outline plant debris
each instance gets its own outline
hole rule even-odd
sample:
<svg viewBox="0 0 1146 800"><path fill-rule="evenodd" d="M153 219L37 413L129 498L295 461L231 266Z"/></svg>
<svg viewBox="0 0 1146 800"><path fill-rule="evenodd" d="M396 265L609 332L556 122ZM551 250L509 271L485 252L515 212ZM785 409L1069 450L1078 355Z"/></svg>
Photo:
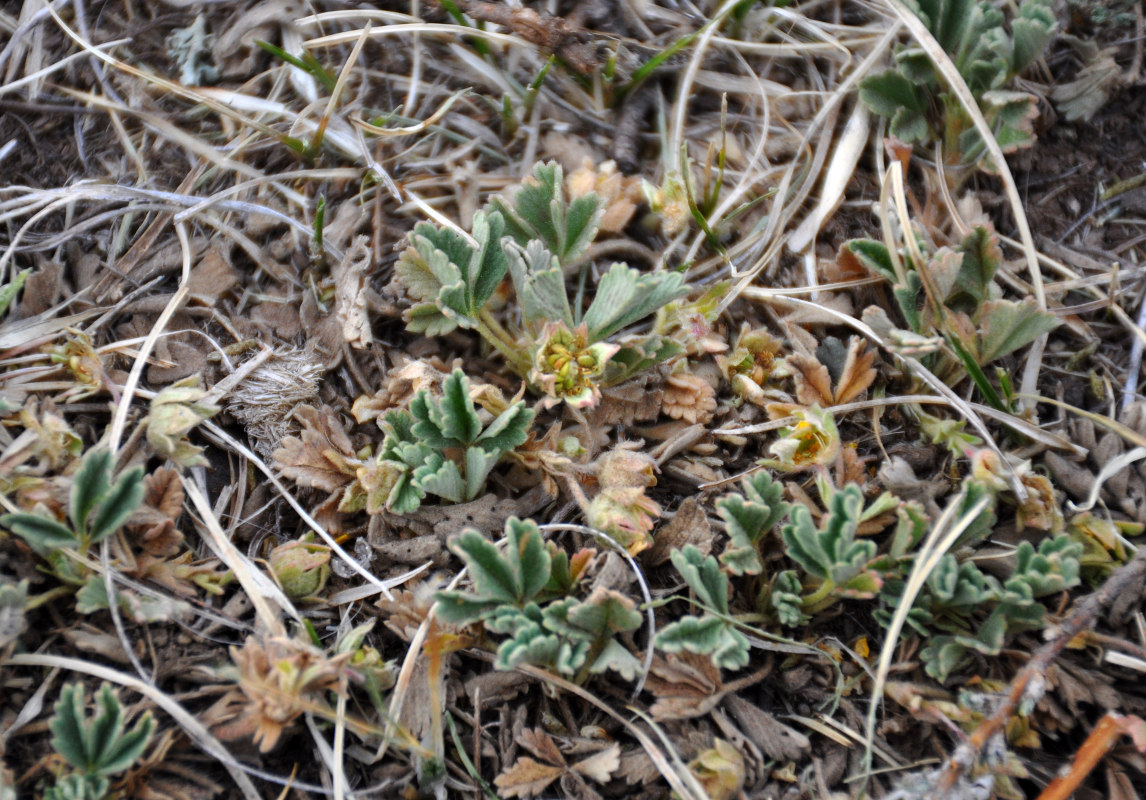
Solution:
<svg viewBox="0 0 1146 800"><path fill-rule="evenodd" d="M1143 352L1143 12L1129 0L513 3L466 0L374 4L52 4L31 0L0 12L0 664L0 800L321 796L589 798L1141 798L1146 762L1145 623L1146 439Z"/></svg>

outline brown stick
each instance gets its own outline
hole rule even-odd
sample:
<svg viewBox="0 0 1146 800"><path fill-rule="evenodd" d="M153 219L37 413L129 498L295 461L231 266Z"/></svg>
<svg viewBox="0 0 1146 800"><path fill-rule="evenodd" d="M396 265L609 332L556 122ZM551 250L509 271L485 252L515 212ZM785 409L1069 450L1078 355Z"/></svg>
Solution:
<svg viewBox="0 0 1146 800"><path fill-rule="evenodd" d="M1031 691L1040 695L1045 689L1044 675L1046 669L1070 641L1080 633L1093 627L1101 611L1121 593L1138 582L1146 573L1146 547L1139 549L1132 560L1115 571L1098 590L1078 601L1073 611L1062 621L1056 634L1033 654L1027 664L1012 681L1009 692L995 712L981 723L977 729L953 751L942 771L936 786L936 798L954 798L953 791L961 779L975 764L981 751L991 739L1002 731L1007 721L1031 687L1032 680L1037 678L1037 688Z"/></svg>
<svg viewBox="0 0 1146 800"><path fill-rule="evenodd" d="M1099 721L1077 752L1069 771L1064 775L1056 776L1045 788L1037 800L1067 800L1114 745L1123 733L1118 720L1119 715L1108 711Z"/></svg>

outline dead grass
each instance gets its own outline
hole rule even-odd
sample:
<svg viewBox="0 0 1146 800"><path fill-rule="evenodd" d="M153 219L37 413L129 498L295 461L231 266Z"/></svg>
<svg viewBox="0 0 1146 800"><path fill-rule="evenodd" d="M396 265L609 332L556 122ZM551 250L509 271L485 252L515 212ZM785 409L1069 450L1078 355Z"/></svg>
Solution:
<svg viewBox="0 0 1146 800"><path fill-rule="evenodd" d="M1134 797L1143 762L1142 554L1134 538L1146 523L1146 433L1139 388L1141 223L1133 174L1102 175L1121 189L1054 230L1043 215L1057 195L1039 149L1006 159L954 64L903 2L549 4L564 16L484 2L385 4L385 8L221 2L193 12L179 5L25 3L0 16L0 286L27 281L0 322L0 505L66 525L83 454L107 448L118 469L145 468L145 500L100 547L36 549L8 523L0 538L0 799L44 794L68 768L47 727L64 681L110 682L132 717L154 708L161 730L140 761L110 777L115 797L316 796L818 797L1030 797L1078 784L1077 797ZM559 275L586 306L613 259L650 275L682 272L690 292L628 331L673 341L678 353L583 404L545 401L532 349L521 368L485 341L530 349L544 336L521 322L525 302L503 280L477 323L429 337L406 329L418 293L401 266L411 229L427 220L477 247L475 216L550 160L603 197L612 225ZM530 518L584 583L569 596L609 597L642 620L611 638L641 669L597 672L528 657L511 673L493 669L506 630L448 624L434 614L435 593L483 587L451 537L470 527L499 542L511 517ZM945 342L880 322L900 319L890 283L843 248L852 238L884 243L896 274L926 263L922 311L945 323L942 260L980 224L998 229L999 266L988 303L1022 300L1062 322L982 370L1006 403L993 402ZM533 424L471 499L396 512L380 463L390 413L440 393L455 367L465 372L480 428L523 401ZM725 498L764 465L814 526L832 518L832 494L852 485L868 509L856 539L876 589L801 572L787 525L762 532L755 573L721 561L728 608L683 584L678 549L725 557L740 545ZM952 178L924 152L904 156L856 93L909 40L924 48L985 139L999 175ZM938 682L925 647L957 629L930 600L942 564L966 563L1002 586L1025 550L1061 539L1075 546L1082 579L1045 594L1037 623L1012 626L993 652L976 637L989 614L972 606L965 656ZM680 620L702 618L747 647L748 671L721 670L695 646L653 647ZM332 563L301 593L270 567L274 549L305 538ZM1059 42L1022 86L1044 97L1076 67ZM1141 71L1141 11L1136 38L1091 29L1116 61ZM1073 131L1085 159L1099 123L1066 125L1047 113L1045 138ZM797 624L777 610L788 573L796 582ZM1119 81L1126 102L1141 103L1141 76ZM1089 729L1115 748L1099 763Z"/></svg>

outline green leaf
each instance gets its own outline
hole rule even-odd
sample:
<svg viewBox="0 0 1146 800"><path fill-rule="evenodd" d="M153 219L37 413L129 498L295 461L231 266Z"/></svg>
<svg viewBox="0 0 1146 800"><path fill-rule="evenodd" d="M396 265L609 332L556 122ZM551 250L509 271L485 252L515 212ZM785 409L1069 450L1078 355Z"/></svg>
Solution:
<svg viewBox="0 0 1146 800"><path fill-rule="evenodd" d="M892 117L903 109L921 114L927 109L911 81L901 73L893 70L889 70L861 80L859 87L861 99L875 114L886 117Z"/></svg>
<svg viewBox="0 0 1146 800"><path fill-rule="evenodd" d="M556 256L551 253L540 240L532 240L523 248L512 241L506 248L509 269L526 328L538 330L546 323L553 321L564 322L569 329L574 327L573 316L567 295L564 275Z"/></svg>
<svg viewBox="0 0 1146 800"><path fill-rule="evenodd" d="M109 782L107 778L77 773L72 773L58 777L54 786L45 789L42 800L104 800L108 792Z"/></svg>
<svg viewBox="0 0 1146 800"><path fill-rule="evenodd" d="M28 268L17 273L11 282L0 286L0 316L3 316L7 311L11 303L22 289L26 281L32 270Z"/></svg>
<svg viewBox="0 0 1146 800"><path fill-rule="evenodd" d="M92 449L84 457L73 479L70 495L69 515L77 533L84 534L89 530L88 517L104 497L110 488L113 460L111 453L104 447Z"/></svg>
<svg viewBox="0 0 1146 800"><path fill-rule="evenodd" d="M555 256L563 268L581 256L595 238L603 211L598 197L591 193L571 202L567 202L563 184L563 171L555 161L536 165L532 175L515 195L512 209L501 197L492 197L491 206L505 216L507 233L522 247L537 239Z"/></svg>
<svg viewBox="0 0 1146 800"><path fill-rule="evenodd" d="M982 573L972 561L959 562L952 554L945 554L926 581L932 596L932 605L935 610L955 614L966 617L986 604L997 600L1002 590L995 579Z"/></svg>
<svg viewBox="0 0 1146 800"><path fill-rule="evenodd" d="M687 293L689 288L684 285L682 274L675 272L644 273L620 263L614 263L598 284L597 293L582 321L587 326L589 341L596 342L607 338L616 332L650 315L663 306Z"/></svg>
<svg viewBox="0 0 1146 800"><path fill-rule="evenodd" d="M90 527L88 538L90 544L97 544L117 530L139 506L142 502L144 494L143 477L143 467L136 467L122 474L101 501Z"/></svg>
<svg viewBox="0 0 1146 800"><path fill-rule="evenodd" d="M875 555L876 544L869 540L856 540L855 535L862 515L863 497L858 485L850 484L842 490L834 493L828 502L828 510L818 531L807 508L798 504L792 510L789 523L783 526L781 533L788 550L788 555L809 573L840 586L859 575L865 566Z"/></svg>
<svg viewBox="0 0 1146 800"><path fill-rule="evenodd" d="M721 614L728 614L728 579L720 570L717 560L710 556L705 556L694 546L688 545L682 549L674 549L670 555L672 562L690 588L695 593L702 604Z"/></svg>
<svg viewBox="0 0 1146 800"><path fill-rule="evenodd" d="M431 448L444 448L468 445L476 439L481 430L481 423L474 404L469 395L469 381L460 369L456 369L443 383L443 397L435 401L427 390L419 391L411 401L410 412L415 421L412 431L417 440Z"/></svg>
<svg viewBox="0 0 1146 800"><path fill-rule="evenodd" d="M922 142L927 140L929 132L929 126L926 116L921 112L905 107L897 110L891 118L890 131L893 136L907 143Z"/></svg>
<svg viewBox="0 0 1146 800"><path fill-rule="evenodd" d="M1040 597L1070 589L1079 584L1079 558L1082 553L1082 545L1065 534L1060 534L1052 539L1045 539L1040 542L1037 553L1030 542L1023 541L1017 550L1015 571L1012 580L1021 580L1029 586L1033 597Z"/></svg>
<svg viewBox="0 0 1146 800"><path fill-rule="evenodd" d="M80 543L74 532L66 526L44 515L18 512L0 516L0 524L25 540L33 550L42 556L53 550L78 547Z"/></svg>
<svg viewBox="0 0 1146 800"><path fill-rule="evenodd" d="M956 543L956 547L964 547L981 541L991 534L995 526L996 518L994 511L996 494L986 483L972 478L964 480L963 489L964 493L958 509L957 519L962 522L964 518L983 497L989 498L989 502L984 509L972 522L968 524Z"/></svg>
<svg viewBox="0 0 1146 800"><path fill-rule="evenodd" d="M1058 327L1060 321L1055 315L1039 309L1033 298L1028 297L1018 302L1006 300L993 300L983 303L980 311L975 355L977 363L984 365L1026 346L1042 335Z"/></svg>
<svg viewBox="0 0 1146 800"><path fill-rule="evenodd" d="M53 749L77 769L86 771L89 766L88 752L86 748L84 704L82 684L64 684L61 690L60 697L54 707L55 713L48 725L53 734L52 745Z"/></svg>
<svg viewBox="0 0 1146 800"><path fill-rule="evenodd" d="M902 559L915 548L927 533L929 520L921 504L916 501L902 502L897 510L897 524L889 549L889 555L896 559Z"/></svg>
<svg viewBox="0 0 1146 800"><path fill-rule="evenodd" d="M468 498L466 488L466 483L462 476L456 463L443 457L435 452L427 462L413 471L413 480L424 492L436 495L452 503L459 503Z"/></svg>
<svg viewBox="0 0 1146 800"><path fill-rule="evenodd" d="M769 602L776 611L782 625L793 628L806 624L809 618L802 610L802 601L801 594L803 589L795 570L785 570L778 574L770 592Z"/></svg>
<svg viewBox="0 0 1146 800"><path fill-rule="evenodd" d="M616 671L625 681L633 681L643 670L643 665L639 659L620 643L613 639L609 639L589 669L591 674L601 674L608 670Z"/></svg>
<svg viewBox="0 0 1146 800"><path fill-rule="evenodd" d="M724 520L731 542L720 557L720 562L734 574L759 574L764 568L759 556L759 547L764 535L774 527L788 512L790 506L782 500L784 486L772 479L766 471L761 470L752 476L746 477L742 483L744 494L730 494L715 503L718 513Z"/></svg>
<svg viewBox="0 0 1146 800"><path fill-rule="evenodd" d="M708 615L703 617L685 616L661 629L656 636L656 646L666 652L673 653L684 651L710 656L718 668L734 670L747 666L749 660L749 642L739 631L716 617Z"/></svg>
<svg viewBox="0 0 1146 800"><path fill-rule="evenodd" d="M505 234L505 221L500 213L479 211L474 215L472 233L481 248L464 270L467 289L467 302L472 315L476 317L478 313L497 288L506 273L508 264L502 242L502 238Z"/></svg>
<svg viewBox="0 0 1146 800"><path fill-rule="evenodd" d="M634 601L619 592L598 586L584 601L575 604L568 609L566 619L569 624L590 634L595 638L606 638L616 634L635 630L641 625L642 619Z"/></svg>
<svg viewBox="0 0 1146 800"><path fill-rule="evenodd" d="M490 471L495 467L502 454L500 450L487 451L479 447L471 447L466 449L465 456L465 499L472 500L478 496Z"/></svg>
<svg viewBox="0 0 1146 800"><path fill-rule="evenodd" d="M681 345L669 338L655 334L644 337L625 337L625 343L610 356L605 366L605 375L600 384L608 386L617 385L640 373L683 353L684 349Z"/></svg>
<svg viewBox="0 0 1146 800"><path fill-rule="evenodd" d="M749 662L749 642L730 622L711 614L707 614L702 617L686 616L661 629L655 640L656 646L668 652L686 651L710 655L715 665L721 668L739 669ZM728 614L728 579L721 571L715 558L704 555L691 544L684 548L673 550L670 555L675 567L703 605L724 616Z"/></svg>
<svg viewBox="0 0 1146 800"><path fill-rule="evenodd" d="M550 577L550 556L534 521L509 518L505 528L507 541L504 555L480 533L471 529L451 538L449 548L466 563L473 585L471 592L439 592L436 597L441 603L435 608L444 621L460 624L467 624L489 615L499 607L524 608L544 587Z"/></svg>
<svg viewBox="0 0 1146 800"><path fill-rule="evenodd" d="M942 683L965 661L966 653L966 648L952 636L937 636L920 652L920 656L925 666L925 671L929 675Z"/></svg>
<svg viewBox="0 0 1146 800"><path fill-rule="evenodd" d="M973 314L991 295L994 277L1002 260L1002 253L999 247L997 235L983 226L978 226L965 237L957 249L962 257L952 290L946 298L946 305L954 310Z"/></svg>
<svg viewBox="0 0 1146 800"><path fill-rule="evenodd" d="M523 444L528 437L528 431L534 418L535 412L525 406L524 402L518 401L509 407L491 422L473 442L474 445L490 452L503 452L511 450Z"/></svg>
<svg viewBox="0 0 1146 800"><path fill-rule="evenodd" d="M127 770L143 753L154 729L154 721L150 713L144 715L131 731L125 732L122 708L118 699L105 683L97 696L98 713L90 720L85 717L82 688L80 684L65 684L48 727L53 732L52 747L80 772L90 776L107 776Z"/></svg>
<svg viewBox="0 0 1146 800"><path fill-rule="evenodd" d="M1028 0L1020 7L1018 16L1013 20L1011 26L1014 43L1010 70L1013 75L1023 71L1038 58L1051 40L1056 24L1053 10L1045 0Z"/></svg>

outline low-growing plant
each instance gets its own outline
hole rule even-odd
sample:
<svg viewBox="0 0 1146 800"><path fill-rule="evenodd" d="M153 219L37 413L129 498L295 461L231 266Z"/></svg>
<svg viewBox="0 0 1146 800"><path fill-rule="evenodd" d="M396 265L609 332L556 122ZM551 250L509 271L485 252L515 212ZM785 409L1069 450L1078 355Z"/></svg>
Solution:
<svg viewBox="0 0 1146 800"><path fill-rule="evenodd" d="M720 562L732 574L759 574L764 570L759 550L764 537L782 519L788 514L791 505L783 501L783 485L773 480L768 472L760 470L742 480L742 493L731 493L716 502L717 513L725 520L727 532L731 540L720 556Z"/></svg>
<svg viewBox="0 0 1146 800"><path fill-rule="evenodd" d="M509 636L498 644L495 668L508 671L523 663L542 666L580 681L611 669L627 681L636 678L641 663L617 637L638 629L642 620L633 600L616 591L599 586L583 599L574 595L588 560L584 551L571 559L563 552L545 543L535 522L513 518L506 522L504 553L477 531L470 529L452 538L448 547L467 564L473 587L467 591L444 591L436 594L435 617L453 626L481 624L490 632Z"/></svg>
<svg viewBox="0 0 1146 800"><path fill-rule="evenodd" d="M582 308L589 264L578 264L597 234L603 208L594 192L570 199L566 194L560 165L539 164L511 203L497 196L475 215L470 236L425 222L416 226L395 269L396 281L416 302L405 314L408 330L432 336L445 334L458 327L475 330L502 355L513 369L553 402L564 401L578 408L595 404L601 387L617 384L682 352L681 346L657 332L617 339L619 331L642 320L688 291L679 272L644 273L617 262L598 281L592 303ZM502 324L489 308L489 301L508 272L519 307L519 319ZM572 301L566 287L566 272L580 265L581 283Z"/></svg>
<svg viewBox="0 0 1146 800"><path fill-rule="evenodd" d="M658 648L670 653L685 651L710 656L716 667L735 670L747 666L749 659L749 641L737 628L730 615L728 600L729 579L721 570L716 558L704 555L694 545L687 545L682 549L674 549L671 554L672 563L705 610L701 616L685 615L661 629L656 635L655 643Z"/></svg>
<svg viewBox="0 0 1146 800"><path fill-rule="evenodd" d="M58 779L55 785L45 791L44 797L59 800L101 800L108 794L109 777L126 770L140 758L150 739L155 727L152 715L146 712L131 730L126 729L122 707L118 698L108 685L104 684L96 695L97 713L90 718L86 715L83 685L76 683L63 685L49 728L53 732L52 746L68 763L74 771Z"/></svg>
<svg viewBox="0 0 1146 800"><path fill-rule="evenodd" d="M868 239L850 240L841 249L840 259L855 262L892 283L892 294L908 330L899 329L880 307L868 307L863 318L902 353L917 356L940 377L953 383L966 371L989 402L1002 410L1006 405L981 368L1025 346L1061 323L1055 315L1040 309L1032 297L1017 301L1004 299L994 278L1003 260L996 234L981 226L969 233L956 248L940 247L929 254L922 242L918 251L927 263L917 265L907 249L893 254L883 243ZM1001 376L1005 396L1007 381Z"/></svg>
<svg viewBox="0 0 1146 800"><path fill-rule="evenodd" d="M1037 98L1030 94L1006 89L1009 83L1037 59L1049 42L1056 24L1050 0L1024 0L1011 22L1008 33L1004 12L986 0L906 0L954 63L979 106L1003 152L1010 152L1033 144L1032 121L1036 115ZM954 92L950 91L924 48L908 46L895 54L896 68L868 77L860 83L860 97L873 112L890 119L890 135L908 143L939 142L947 165L969 165L981 162L986 149L973 122Z"/></svg>
<svg viewBox="0 0 1146 800"><path fill-rule="evenodd" d="M58 520L46 507L40 506L33 513L23 512L9 513L0 518L1 524L26 541L37 554L55 563L60 550L70 549L82 556L120 528L143 499L143 467L132 468L113 481L114 458L106 448L94 448L85 455L72 481L67 512L67 524Z"/></svg>
<svg viewBox="0 0 1146 800"><path fill-rule="evenodd" d="M355 471L356 481L346 492L339 507L342 511L365 510L373 514L385 508L396 513L411 513L419 508L428 493L453 503L474 499L480 493L489 474L502 455L525 442L534 414L521 400L513 403L485 426L470 395L468 378L457 369L443 383L443 396L435 399L428 390L419 391L412 399L408 410L397 410L386 413L379 425L386 434L377 456L346 466Z"/></svg>
<svg viewBox="0 0 1146 800"><path fill-rule="evenodd" d="M928 578L925 589L917 599L907 619L908 625L930 640L920 653L926 672L942 682L965 662L969 654L997 655L1012 634L1043 626L1047 608L1037 599L1071 588L1079 583L1079 558L1083 547L1065 534L1042 540L1037 548L1029 542L1022 542L1016 551L1014 573L1003 582L983 572L970 560L959 561L953 554L945 555ZM888 581L882 598L890 609L896 604L902 591L902 581ZM877 618L885 622L891 617L887 608L877 612Z"/></svg>

